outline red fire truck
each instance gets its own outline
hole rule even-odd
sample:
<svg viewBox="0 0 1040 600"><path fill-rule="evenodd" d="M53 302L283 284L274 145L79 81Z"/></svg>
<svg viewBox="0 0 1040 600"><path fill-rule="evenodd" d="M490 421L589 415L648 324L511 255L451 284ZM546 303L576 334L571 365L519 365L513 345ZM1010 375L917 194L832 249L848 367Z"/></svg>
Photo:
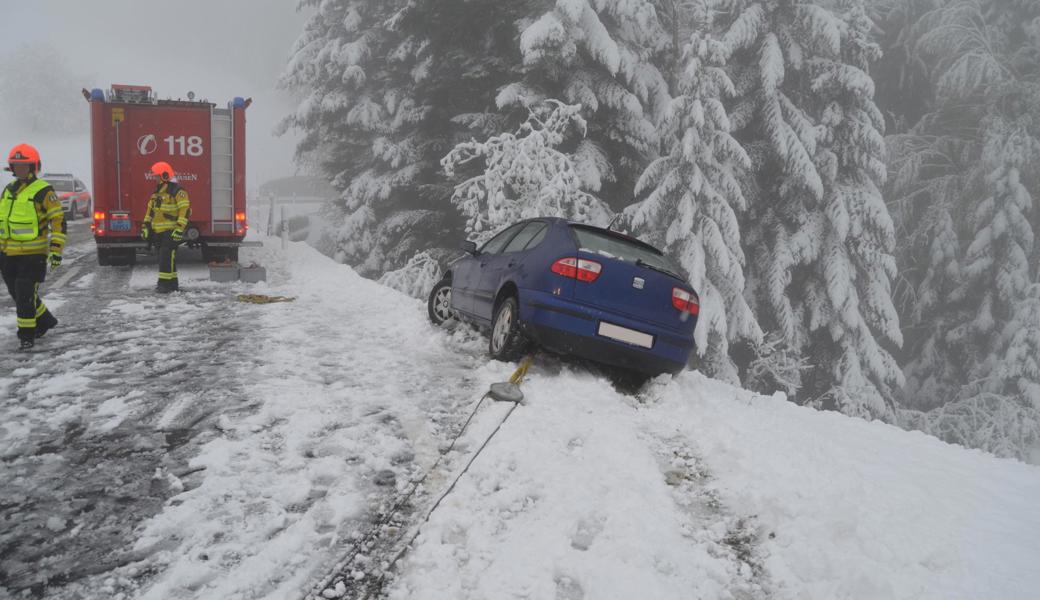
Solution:
<svg viewBox="0 0 1040 600"><path fill-rule="evenodd" d="M236 260L246 232L245 147L245 111L252 100L236 97L223 109L207 101L196 101L190 92L187 100L158 100L149 86L113 85L108 92L97 89L82 92L90 106L94 205L93 228L99 265L126 265L135 263L138 250L149 247L139 236L149 197L157 185L149 167L157 161L166 161L174 167L177 182L189 193L192 214L184 238L190 246L200 246L205 261Z"/></svg>

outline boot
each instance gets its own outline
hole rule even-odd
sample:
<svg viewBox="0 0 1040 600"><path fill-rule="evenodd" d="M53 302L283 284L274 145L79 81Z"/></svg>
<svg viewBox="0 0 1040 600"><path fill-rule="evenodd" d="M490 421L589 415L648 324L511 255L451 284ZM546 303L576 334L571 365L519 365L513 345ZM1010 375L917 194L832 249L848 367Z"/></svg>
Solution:
<svg viewBox="0 0 1040 600"><path fill-rule="evenodd" d="M50 330L57 326L58 320L49 313L45 313L44 317L38 320L35 332L35 336L37 339L42 337Z"/></svg>
<svg viewBox="0 0 1040 600"><path fill-rule="evenodd" d="M30 350L34 347L35 343L34 339L20 339L19 350L22 351Z"/></svg>

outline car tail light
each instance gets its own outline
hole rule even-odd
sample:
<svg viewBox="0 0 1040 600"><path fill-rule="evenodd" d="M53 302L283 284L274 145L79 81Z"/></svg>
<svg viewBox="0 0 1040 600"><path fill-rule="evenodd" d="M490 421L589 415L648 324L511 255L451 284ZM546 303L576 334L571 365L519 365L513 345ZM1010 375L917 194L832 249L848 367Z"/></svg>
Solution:
<svg viewBox="0 0 1040 600"><path fill-rule="evenodd" d="M599 276L602 269L601 264L594 261L572 257L556 260L551 267L552 272L556 273L565 277L576 279L583 282L594 282Z"/></svg>
<svg viewBox="0 0 1040 600"><path fill-rule="evenodd" d="M243 211L239 211L235 213L236 227L237 233L242 236L248 228L246 220L246 213Z"/></svg>
<svg viewBox="0 0 1040 600"><path fill-rule="evenodd" d="M91 226L92 230L94 231L95 235L105 235L105 213L102 211L95 211L93 216L94 220Z"/></svg>
<svg viewBox="0 0 1040 600"><path fill-rule="evenodd" d="M678 288L673 288L672 293L672 303L675 308L683 312L686 312L692 315L699 315L699 298L691 292Z"/></svg>

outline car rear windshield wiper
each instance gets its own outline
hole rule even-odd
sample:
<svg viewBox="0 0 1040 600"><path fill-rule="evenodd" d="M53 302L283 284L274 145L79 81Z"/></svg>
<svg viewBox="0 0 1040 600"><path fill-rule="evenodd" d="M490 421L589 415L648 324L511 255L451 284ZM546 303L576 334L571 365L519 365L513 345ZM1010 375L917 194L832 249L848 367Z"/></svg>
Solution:
<svg viewBox="0 0 1040 600"><path fill-rule="evenodd" d="M681 276L667 269L662 267L656 266L641 259L636 259L636 265L648 268L670 276L677 279L681 281L685 281Z"/></svg>

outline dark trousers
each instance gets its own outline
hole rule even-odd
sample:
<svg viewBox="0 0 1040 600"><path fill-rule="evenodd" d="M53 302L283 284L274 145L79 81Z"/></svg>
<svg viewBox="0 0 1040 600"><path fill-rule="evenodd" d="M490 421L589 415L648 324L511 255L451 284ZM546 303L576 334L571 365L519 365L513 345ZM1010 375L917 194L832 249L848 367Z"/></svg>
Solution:
<svg viewBox="0 0 1040 600"><path fill-rule="evenodd" d="M9 294L15 300L19 339L33 339L56 325L58 321L48 310L39 295L39 286L44 282L47 271L47 256L37 254L20 256L0 255L0 271Z"/></svg>
<svg viewBox="0 0 1040 600"><path fill-rule="evenodd" d="M172 240L172 232L166 231L164 232L159 232L155 234L159 250L158 255L159 267L157 288L165 290L178 290L178 276L176 266L176 254L177 246L181 243Z"/></svg>

